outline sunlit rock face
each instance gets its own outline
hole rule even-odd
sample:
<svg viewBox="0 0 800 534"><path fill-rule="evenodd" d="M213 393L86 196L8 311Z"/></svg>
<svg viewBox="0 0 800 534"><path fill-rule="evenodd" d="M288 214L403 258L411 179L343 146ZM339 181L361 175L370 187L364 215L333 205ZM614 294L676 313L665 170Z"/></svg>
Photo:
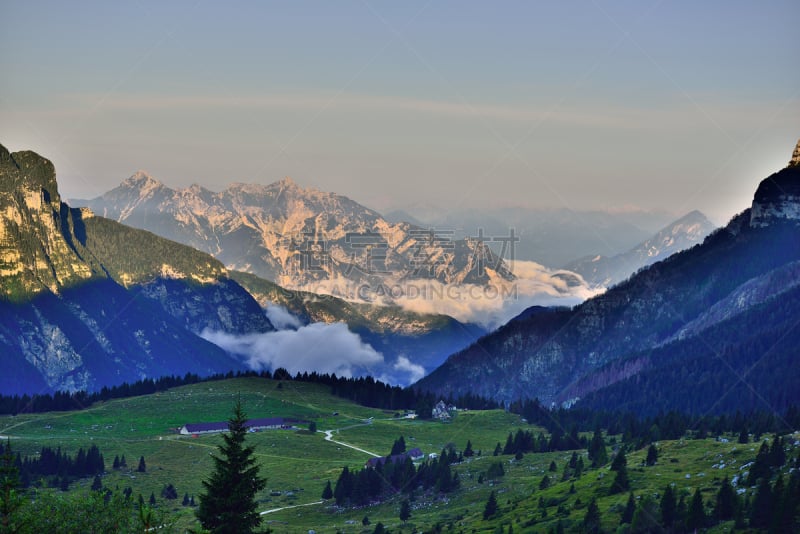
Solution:
<svg viewBox="0 0 800 534"><path fill-rule="evenodd" d="M755 195L752 206L750 226L756 228L768 226L776 222L785 221L800 221L800 142L799 140L788 166L782 170L768 177L760 183Z"/></svg>

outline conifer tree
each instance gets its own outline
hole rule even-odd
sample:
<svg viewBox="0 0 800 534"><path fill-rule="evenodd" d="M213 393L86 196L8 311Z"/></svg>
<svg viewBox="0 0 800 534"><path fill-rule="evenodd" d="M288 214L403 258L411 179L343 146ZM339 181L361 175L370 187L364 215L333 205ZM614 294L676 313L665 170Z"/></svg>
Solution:
<svg viewBox="0 0 800 534"><path fill-rule="evenodd" d="M596 499L592 497L592 500L587 508L587 511L584 517L582 527L582 532L595 534L600 532L601 520L599 508L596 503Z"/></svg>
<svg viewBox="0 0 800 534"><path fill-rule="evenodd" d="M141 456L139 462L137 469L138 472L146 472L146 464L144 456Z"/></svg>
<svg viewBox="0 0 800 534"><path fill-rule="evenodd" d="M627 466L627 460L624 451L620 450L614 458L610 467L611 471L618 471L622 467Z"/></svg>
<svg viewBox="0 0 800 534"><path fill-rule="evenodd" d="M658 451L655 444L651 444L648 449L646 460L646 466L652 466L657 463L658 455Z"/></svg>
<svg viewBox="0 0 800 534"><path fill-rule="evenodd" d="M591 462L591 466L594 468L604 465L608 460L607 450L600 430L598 428L595 432L588 448L588 455Z"/></svg>
<svg viewBox="0 0 800 534"><path fill-rule="evenodd" d="M761 478L754 498L752 504L750 520L750 526L756 528L767 528L770 524L773 512L774 502L772 491L768 478Z"/></svg>
<svg viewBox="0 0 800 534"><path fill-rule="evenodd" d="M467 444L463 452L463 456L468 458L473 456L474 454L473 448L470 440L468 440Z"/></svg>
<svg viewBox="0 0 800 534"><path fill-rule="evenodd" d="M629 498L623 511L620 522L623 524L631 524L636 507L635 499L632 491L629 495Z"/></svg>
<svg viewBox="0 0 800 534"><path fill-rule="evenodd" d="M694 493L688 509L686 526L689 531L699 530L705 527L707 522L707 517L705 513L702 495L698 487Z"/></svg>
<svg viewBox="0 0 800 534"><path fill-rule="evenodd" d="M671 485L668 485L663 493L660 504L662 525L668 529L675 524L677 511L677 502L675 493Z"/></svg>
<svg viewBox="0 0 800 534"><path fill-rule="evenodd" d="M19 526L17 523L17 513L25 502L23 496L18 492L20 485L19 472L12 452L10 439L4 448L0 444L0 449L3 449L3 454L0 460L0 531L5 532L15 532Z"/></svg>
<svg viewBox="0 0 800 534"><path fill-rule="evenodd" d="M487 520L492 517L497 513L497 503L496 496L494 491L492 491L486 503L483 514L483 519Z"/></svg>
<svg viewBox="0 0 800 534"><path fill-rule="evenodd" d="M411 516L411 512L410 503L407 499L402 502L399 515L399 519L405 523Z"/></svg>
<svg viewBox="0 0 800 534"><path fill-rule="evenodd" d="M321 498L327 500L332 498L333 497L333 493L330 481L327 481L326 485L322 493Z"/></svg>
<svg viewBox="0 0 800 534"><path fill-rule="evenodd" d="M219 455L213 456L214 470L208 479L202 481L204 491L200 496L200 505L196 513L203 527L213 533L250 533L260 525L261 518L256 509L256 494L266 487L266 480L259 476L259 467L253 455L254 448L245 444L247 430L245 424L247 419L239 399L233 408L233 415L228 421L228 432L222 435L223 442L219 447Z"/></svg>
<svg viewBox="0 0 800 534"><path fill-rule="evenodd" d="M625 465L621 465L617 471L615 478L610 488L610 494L614 494L621 493L630 489L630 482L628 477L627 468Z"/></svg>
<svg viewBox="0 0 800 534"><path fill-rule="evenodd" d="M717 520L726 521L734 518L737 506L737 497L735 492L727 477L727 475L723 480L722 484L717 494L714 512Z"/></svg>

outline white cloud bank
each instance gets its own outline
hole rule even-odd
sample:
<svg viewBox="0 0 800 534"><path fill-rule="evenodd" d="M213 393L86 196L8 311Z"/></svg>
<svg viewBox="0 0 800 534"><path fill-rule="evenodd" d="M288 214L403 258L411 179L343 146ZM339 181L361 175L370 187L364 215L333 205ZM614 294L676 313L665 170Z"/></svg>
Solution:
<svg viewBox="0 0 800 534"><path fill-rule="evenodd" d="M316 371L320 373L334 373L338 376L349 377L368 374L375 375L375 371L384 365L384 358L369 345L362 342L359 336L349 331L344 323L315 323L293 330L282 330L274 332L237 335L205 329L200 336L230 353L244 357L246 364L254 370L285 368L292 374Z"/></svg>
<svg viewBox="0 0 800 534"><path fill-rule="evenodd" d="M579 274L559 269L551 269L532 261L515 260L510 266L517 278L511 282L490 273L491 281L485 285L459 284L445 284L429 279L401 280L385 281L382 286L353 285L350 281L334 280L318 281L299 288L316 293L330 294L347 300L397 305L408 311L425 314L441 314L448 315L462 322L478 324L490 330L501 326L530 306L572 306L603 292L603 288L592 288Z"/></svg>
<svg viewBox="0 0 800 534"><path fill-rule="evenodd" d="M278 330L282 330L291 329L296 330L302 327L303 325L299 318L292 314L284 307L276 304L268 303L265 310L268 319L273 326Z"/></svg>

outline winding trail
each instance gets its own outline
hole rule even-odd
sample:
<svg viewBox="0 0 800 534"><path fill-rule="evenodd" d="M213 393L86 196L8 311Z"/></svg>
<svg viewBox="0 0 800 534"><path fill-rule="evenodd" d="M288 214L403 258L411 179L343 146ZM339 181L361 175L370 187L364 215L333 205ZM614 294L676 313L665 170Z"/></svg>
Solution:
<svg viewBox="0 0 800 534"><path fill-rule="evenodd" d="M324 431L325 436L325 440L360 452L367 454L373 457L381 457L381 455L368 451L346 443L340 441L334 440L332 436L333 432L337 432L341 429L334 430L328 430ZM360 425L353 425L356 426L362 426Z"/></svg>
<svg viewBox="0 0 800 534"><path fill-rule="evenodd" d="M324 501L318 501L314 502L296 505L293 505L272 509L261 512L260 511L260 515L264 515L284 510L291 509L308 506L318 505L324 503Z"/></svg>

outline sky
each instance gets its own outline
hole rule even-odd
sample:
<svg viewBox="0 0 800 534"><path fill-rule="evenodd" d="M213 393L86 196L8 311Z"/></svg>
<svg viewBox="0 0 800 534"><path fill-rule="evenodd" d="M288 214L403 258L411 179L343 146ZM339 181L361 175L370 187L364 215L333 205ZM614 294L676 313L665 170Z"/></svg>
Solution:
<svg viewBox="0 0 800 534"><path fill-rule="evenodd" d="M233 182L270 183L289 175L299 184L341 193L380 211L424 205L450 210L510 206L613 210L666 210L679 215L698 208L720 224L748 205L759 180L786 165L800 133L799 4L796 0L754 2L722 1L428 2L180 2L55 2L2 0L0 10L0 142L13 151L31 149L55 161L62 197L87 199L107 191L141 168L173 188L197 183L215 191Z"/></svg>

